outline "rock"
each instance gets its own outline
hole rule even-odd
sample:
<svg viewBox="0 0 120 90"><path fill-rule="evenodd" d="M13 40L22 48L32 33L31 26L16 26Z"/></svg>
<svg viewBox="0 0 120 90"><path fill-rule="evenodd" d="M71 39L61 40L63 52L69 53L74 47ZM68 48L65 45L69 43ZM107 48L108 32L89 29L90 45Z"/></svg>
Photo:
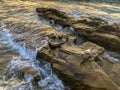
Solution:
<svg viewBox="0 0 120 90"><path fill-rule="evenodd" d="M81 22L79 21L80 23L73 24L73 27L76 33L78 33L80 36L82 36L86 38L89 40L99 45L104 47L105 48L109 50L111 50L116 52L120 52L120 47L119 46L120 46L120 32L119 29L113 25L108 25L107 23L103 21L103 23L101 23L102 22L97 20L97 18L94 18L94 19L85 18L87 19L83 18L83 20L81 20ZM97 22L97 23L100 23L96 25L96 24L95 24L95 26L94 25L91 25L91 22L96 23ZM83 23L81 23L85 19L86 22ZM89 19L89 20L88 19ZM89 22L89 23L88 22Z"/></svg>
<svg viewBox="0 0 120 90"><path fill-rule="evenodd" d="M54 20L56 24L59 24L63 26L64 27L70 26L73 21L70 19L73 19L69 17L66 15L67 14L63 12L53 8L36 8L36 12L37 11L39 16L43 17L48 20Z"/></svg>
<svg viewBox="0 0 120 90"><path fill-rule="evenodd" d="M69 39L71 41L74 43L76 43L77 40L76 37L70 36Z"/></svg>
<svg viewBox="0 0 120 90"><path fill-rule="evenodd" d="M36 50L36 46L39 45L43 46L44 48L47 45L46 49L49 50L50 50L50 46L49 48L48 43L43 42L42 44L42 41L45 40L53 44L55 43L66 42L64 43L69 42L68 44L73 44L76 38L72 36L67 35L61 32L56 31L54 28L44 25L40 27L33 23L32 25L28 25L28 22L27 24L25 23L18 22L14 22L10 20L6 20L5 22L7 26L6 27L6 28L11 30L9 31L14 34L19 33L20 35L20 33L25 37L19 37L13 41L17 42L21 42L22 39L22 43L23 41L26 45L25 47L29 49L30 47L30 50L33 46L31 45L33 44L32 41L34 38L36 41L35 45L36 44L34 47ZM24 74L28 74L32 75L35 82L37 82L41 80L41 76L39 75L38 74L32 67L24 67L20 69ZM25 34L21 32L23 31L29 33L29 35L23 35ZM53 49L55 50L58 48ZM51 51L50 51L51 53L53 52Z"/></svg>
<svg viewBox="0 0 120 90"><path fill-rule="evenodd" d="M55 13L53 14L59 17L64 18L66 19L70 17L67 17L66 13L62 12L59 11L59 10L52 8L36 8L36 11L40 13L40 14L44 14L44 11L46 13L47 12L49 14ZM48 15L48 17L49 17L49 16Z"/></svg>
<svg viewBox="0 0 120 90"><path fill-rule="evenodd" d="M24 67L19 70L21 71L25 74L29 74L33 76L34 76L38 73L31 67Z"/></svg>
<svg viewBox="0 0 120 90"><path fill-rule="evenodd" d="M79 19L76 20L74 17L70 17L66 14L63 11L51 8L37 8L36 11L37 11L39 16L43 17L48 20L54 20L55 24L58 24L64 26L62 27L69 26L73 27L75 32L79 35L86 38L86 39L95 43L99 45L105 47L103 48L108 49L116 52L120 52L120 29L119 24L112 24L110 25L105 21L99 18L91 17L84 17L84 16Z"/></svg>
<svg viewBox="0 0 120 90"><path fill-rule="evenodd" d="M104 50L103 48L99 46L89 42L87 42L80 46L76 46L74 43L76 39L77 38L71 37L68 35L60 34L62 33L57 34L55 34L59 32L53 32L48 35L49 39L49 42L54 43L59 43L62 41L66 42L60 47L55 47L57 48L53 49L50 48L48 43L46 43L40 51L39 50L36 57L47 61L50 62L51 66L58 76L60 78L68 85L70 86L72 90L90 90L88 89L97 90L104 90L102 89L111 90L119 90L119 88L115 82L111 79L107 73L100 65L102 66L101 62L96 62L97 58ZM87 26L87 31L86 28L83 31L86 30L87 32L96 31L96 27L99 27L101 25L107 24L108 23L100 19L96 19L98 20L92 23L88 21L93 20L95 20L95 18L91 18L91 19L86 22L85 22L81 20L74 22L68 24L71 25L76 25L81 22L85 27ZM49 21L49 15L45 17L43 18L47 18ZM85 36L84 33L85 33L84 31L82 35ZM53 17L51 20L54 19ZM82 26L80 27L84 28ZM46 13L45 11L44 14ZM59 22L58 24L60 24ZM84 25L85 23L86 25ZM78 26L80 26L79 24ZM90 31L88 30L92 30ZM82 31L80 32L82 33ZM53 15L54 17L54 14ZM76 27L77 29L77 26ZM52 29L51 30L52 32Z"/></svg>
<svg viewBox="0 0 120 90"><path fill-rule="evenodd" d="M61 41L59 42L64 41L64 42L69 38L67 37L71 37L73 36L68 36L61 32L56 31L55 29L49 26L43 24L41 27L38 25L35 24L37 23L34 23L30 25L28 24L31 24L27 22L27 24L25 23L18 22L14 22L10 20L6 20L5 23L7 25L6 28L10 30L11 33L16 34L21 34L17 36L16 37L14 40L14 42L24 42L26 46L26 48L29 48L33 50L33 52L36 48L36 46L39 46L43 44L41 42L44 40L48 41L47 40L49 39L53 41L54 41L53 37L54 39L56 36L57 40L56 38L55 41ZM26 32L30 34L28 35L26 35ZM59 38L57 37L61 37L61 39L57 39ZM37 43L34 43L35 42Z"/></svg>
<svg viewBox="0 0 120 90"><path fill-rule="evenodd" d="M33 77L35 82L37 82L41 80L41 76L36 74L37 75Z"/></svg>
<svg viewBox="0 0 120 90"><path fill-rule="evenodd" d="M47 61L50 62L51 65L53 69L59 77L60 78L67 84L72 88L72 90L91 90L116 90L114 89L119 90L119 88L111 79L104 71L96 62L97 58L104 50L103 48L99 46L89 42L87 42L81 45L82 46L77 46L73 45L63 44L62 47L54 50L45 48L49 46L47 45L44 47L39 51L38 50L37 58L39 58Z"/></svg>
<svg viewBox="0 0 120 90"><path fill-rule="evenodd" d="M64 42L54 43L48 42L50 48L53 49L60 47L61 47L62 44L64 44Z"/></svg>
<svg viewBox="0 0 120 90"><path fill-rule="evenodd" d="M27 74L32 75L35 82L37 82L41 80L41 76L39 75L38 74L35 70L30 67L23 67L25 68L21 68L21 70L19 71L21 71L25 74Z"/></svg>
<svg viewBox="0 0 120 90"><path fill-rule="evenodd" d="M38 82L39 81L41 80L41 76L39 75L38 74L32 67L25 67L21 68L20 72L21 70L24 74L28 74L33 76L34 81Z"/></svg>
<svg viewBox="0 0 120 90"><path fill-rule="evenodd" d="M1 9L1 14L0 18L3 18L6 25L6 28L10 30L10 32L14 35L22 36L25 38L19 37L21 38L14 41L18 42L22 42L21 41L25 43L27 48L29 49L36 48L36 46L40 46L44 45L41 51L38 51L38 53L37 57L45 59L45 60L50 62L53 68L59 77L66 83L71 86L73 90L100 90L104 89L113 90L118 90L118 86L112 80L104 71L105 70L101 68L96 61L97 57L105 50L103 48L99 46L89 42L85 43L81 46L77 46L74 44L75 38L65 34L57 31L51 27L41 24L38 22L38 18L35 17L35 14L34 9L40 5L43 6L43 5L47 6L48 2L39 2L41 3L35 2L28 2L30 1L25 2L21 1L18 3L12 1L8 1L0 7ZM59 15L59 11L55 10L51 10L49 9L46 14L44 10L43 9L44 14L42 13L39 15L41 16L43 15L49 18L46 20L55 20L56 24L60 24L64 26L64 27L73 25L77 21L72 18L68 18L68 17L64 12L60 14ZM24 68L23 71L24 73L33 75L34 76L34 80L39 81L40 77L32 68L28 67L29 68ZM50 49L48 43L40 43L44 40L49 41L53 43L57 43L62 41L66 42L64 44L59 47L55 49ZM60 4L51 3L49 5L54 5L56 6ZM4 61L7 65L7 61L5 61L5 58L0 60ZM55 37L50 37L51 34L55 34ZM33 45L34 40L36 41L35 45ZM6 53L8 59L11 59L8 57L8 53ZM94 22L93 24L88 27L94 26ZM3 65L1 65L2 69L0 70L3 70ZM96 23L95 22L95 27L96 25L100 26ZM9 8L12 8L12 12L10 11L11 9ZM55 12L57 14L52 14ZM36 89L34 90L38 90L40 89ZM89 21L88 24L90 24ZM100 65L102 65L101 62ZM22 87L22 85L19 86ZM15 8L12 7L17 7ZM51 15L48 14L50 13ZM3 52L2 55L3 57Z"/></svg>
<svg viewBox="0 0 120 90"><path fill-rule="evenodd" d="M74 24L80 23L83 24L94 27L97 27L101 25L108 24L107 22L99 18L92 17L88 17L82 16L80 19L76 20L76 22Z"/></svg>
<svg viewBox="0 0 120 90"><path fill-rule="evenodd" d="M112 62L107 58L106 57L105 55L100 55L98 58L102 64L101 68L105 71L107 75L111 78L114 83L116 83L120 88L120 63Z"/></svg>

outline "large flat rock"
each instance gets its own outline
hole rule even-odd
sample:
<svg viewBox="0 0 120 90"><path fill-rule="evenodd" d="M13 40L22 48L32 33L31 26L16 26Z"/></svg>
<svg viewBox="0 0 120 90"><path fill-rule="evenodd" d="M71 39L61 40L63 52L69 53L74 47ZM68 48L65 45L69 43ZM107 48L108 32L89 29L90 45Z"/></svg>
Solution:
<svg viewBox="0 0 120 90"><path fill-rule="evenodd" d="M38 51L37 59L38 58L43 59L51 64L53 69L56 73L64 82L70 86L72 90L119 90L119 71L119 65L117 64L112 68L113 70L113 74L112 72L108 72L111 68L111 67L107 69L107 66L112 65L106 61L103 66L103 67L96 62L97 58L104 50L103 48L97 45L90 42L87 42L80 46L76 46L74 43L76 39L76 38L57 31L55 29L44 24L40 21L35 12L35 9L40 6L41 6L44 13L41 13L41 16L45 16L47 20L51 20L51 19L56 21L56 24L60 24L64 26L64 27L68 26L72 26L71 25L76 27L76 32L80 35L85 37L85 36L89 34L81 34L77 32L77 28L83 28L83 27L79 25L85 25L84 31L85 29L84 33L91 33L92 32L88 31L90 27L93 32L97 28L93 26L99 25L93 22L92 26L88 25L93 21L95 20L91 20L91 22L84 21L87 23L83 23L84 20L77 20L68 16L64 11L69 12L67 13L74 11L75 9L83 12L95 14L96 13L104 14L106 12L100 11L99 12L98 6L103 7L110 7L112 6L99 5L89 4L83 3L83 5L59 3L60 2L40 1L37 2L37 0L33 2L28 0L27 1L15 0L5 0L4 2L0 2L0 19L4 24L0 23L0 27L1 26L5 24L5 28L10 29L10 33L17 38L13 41L17 43L22 42L26 43L26 48L31 49L35 51L37 47L38 48L42 50ZM8 63L11 59L11 54L8 49L8 52L4 52L3 47L0 52L1 56L0 57L0 73L2 73L7 66ZM37 76L35 71L31 68L30 67L26 67L21 69L22 73L26 73ZM116 34L116 32L112 31L108 34L109 33L103 30L98 33L102 33L104 34L100 34L104 36L106 34L113 36L118 38L119 35ZM50 6L62 9L62 10L61 14L60 11L52 8L53 9L47 9L43 10L43 7L50 7ZM49 45L48 46L48 42L52 43L54 47L58 44L63 43L58 47L51 49ZM15 84L13 85L19 84L22 82L16 79L10 82ZM35 80L39 80L40 78L35 76ZM41 42L47 39L47 43ZM0 85L4 85L2 81L0 81ZM42 49L39 47L43 45L44 45ZM35 89L39 90L40 88ZM105 61L104 59L101 60ZM61 7L58 6L61 5ZM36 41L36 43L33 42ZM47 11L49 10L50 12ZM32 51L31 54L32 56Z"/></svg>
<svg viewBox="0 0 120 90"><path fill-rule="evenodd" d="M83 37L84 37L90 41L91 41L99 45L104 47L104 48L118 52L120 52L120 29L119 24L112 24L110 25L105 21L99 18L91 17L82 17L79 19L77 19L73 17L69 17L67 14L60 10L52 8L37 8L36 11L37 11L39 16L43 17L47 20L54 20L55 22L55 24L59 24L63 26L63 27L67 27L69 26L73 27L75 32L79 35Z"/></svg>
<svg viewBox="0 0 120 90"><path fill-rule="evenodd" d="M39 51L38 50L37 58L43 59L44 60L50 62L51 65L53 69L60 78L67 84L73 89L71 90L84 90L82 89L90 90L88 89L97 90L104 90L104 89L108 90L112 90L116 89L119 90L119 88L111 79L106 73L96 62L97 58L104 50L103 48L97 45L90 42L86 42L80 46L72 45L67 44L67 43L62 45L61 47L54 49L50 49L49 44L46 43L44 47Z"/></svg>

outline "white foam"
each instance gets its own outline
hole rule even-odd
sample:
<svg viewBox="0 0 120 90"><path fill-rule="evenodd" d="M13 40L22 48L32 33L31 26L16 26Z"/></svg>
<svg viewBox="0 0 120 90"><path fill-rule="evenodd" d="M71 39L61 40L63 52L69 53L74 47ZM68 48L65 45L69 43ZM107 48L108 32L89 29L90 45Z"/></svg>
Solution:
<svg viewBox="0 0 120 90"><path fill-rule="evenodd" d="M20 69L24 67L30 67L34 69L32 70L34 70L40 75L41 75L42 80L40 82L39 80L39 85L42 89L43 90L64 90L64 85L63 85L61 80L59 80L55 74L53 74L50 64L46 63L47 62L43 63L44 62L42 61L38 62L38 60L36 60L36 54L37 50L41 49L41 47L48 41L44 40L42 41L40 47L38 47L37 46L36 51L32 51L31 49L26 48L26 44L23 42L15 43L14 41L15 37L11 34L10 34L9 30L5 29L3 29L2 34L2 39L9 43L9 44L12 48L18 52L19 52L20 56L19 57L13 56L13 61L12 59L8 66L6 70L6 74L5 74L8 81L11 78L22 76L21 75ZM24 77L25 82L20 84L20 85L17 84L16 86L14 85L11 90L26 90L24 89L29 88L29 90L34 90L31 82L33 79L31 75L25 74ZM36 43L34 40L34 44ZM47 89L44 88L46 87ZM43 62L41 63L39 62Z"/></svg>
<svg viewBox="0 0 120 90"><path fill-rule="evenodd" d="M107 59L108 57L108 61L109 60L112 62L120 62L120 55L117 53L110 51L106 51L105 53L104 51L104 55Z"/></svg>

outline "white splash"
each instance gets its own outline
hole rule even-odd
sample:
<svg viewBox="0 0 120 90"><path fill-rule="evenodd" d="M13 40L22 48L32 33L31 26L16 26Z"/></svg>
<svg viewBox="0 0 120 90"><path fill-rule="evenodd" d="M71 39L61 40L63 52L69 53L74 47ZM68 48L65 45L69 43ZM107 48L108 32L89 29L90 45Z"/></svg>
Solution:
<svg viewBox="0 0 120 90"><path fill-rule="evenodd" d="M120 54L110 51L106 51L105 53L104 51L104 55L107 59L108 57L108 61L109 60L112 62L120 62Z"/></svg>
<svg viewBox="0 0 120 90"><path fill-rule="evenodd" d="M15 37L11 34L10 34L9 30L5 29L3 29L2 32L1 39L7 42L8 42L12 49L18 52L19 52L20 56L19 57L13 56L13 61L12 59L8 66L5 73L4 80L5 82L5 80L9 80L13 78L18 78L20 77L24 80L20 83L15 85L11 84L10 83L11 87L10 86L9 90L36 90L33 87L35 86L33 85L32 84L33 77L31 75L27 74L24 75L24 77L22 77L22 73L21 73L20 69L24 67L30 67L34 70L41 76L41 80L38 83L38 84L41 88L41 90L64 90L64 85L63 85L61 80L59 80L55 74L53 72L51 68L50 64L46 63L48 62L40 61L40 63L37 59L36 61L36 54L37 50L41 49L41 48L47 41L48 40L43 40L40 45L40 47L38 47L37 46L36 51L32 51L31 49L26 48L26 44L24 42L20 42L16 43L14 41ZM35 42L34 43L35 45Z"/></svg>

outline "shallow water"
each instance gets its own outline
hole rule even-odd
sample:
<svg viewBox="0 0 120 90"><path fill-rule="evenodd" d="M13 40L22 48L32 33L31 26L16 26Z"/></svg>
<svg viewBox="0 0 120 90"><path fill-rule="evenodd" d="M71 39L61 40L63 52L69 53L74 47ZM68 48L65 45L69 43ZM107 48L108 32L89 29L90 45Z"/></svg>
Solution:
<svg viewBox="0 0 120 90"><path fill-rule="evenodd" d="M0 32L0 59L6 60L8 62L9 60L9 63L6 68L5 72L4 72L2 77L0 80L0 90L67 90L70 88L64 89L66 88L62 82L55 74L52 70L50 64L41 60L36 60L36 53L38 49L39 49L46 43L47 39L47 38L44 39L39 46L40 47L35 48L35 50L33 50L29 48L27 48L25 43L23 42L14 42L15 39L19 37L19 35L16 35L10 34L9 30L5 29L2 29ZM36 84L33 83L33 76L29 75L30 74L25 74L21 73L20 69L25 67L30 67L37 72L38 75L40 75L42 79ZM116 53L110 51L106 51L104 54L110 61L115 62L120 62L120 55ZM58 25L59 26L55 26L56 29L62 31L62 30L67 33L73 33L72 34L74 33L73 29L69 27L69 29L62 29L64 28ZM33 39L35 47L39 45L36 45L36 41L34 40ZM13 79L18 79L21 81L17 81L17 82ZM81 43L81 39L82 38L78 39ZM68 30L72 30L69 32L68 31Z"/></svg>
<svg viewBox="0 0 120 90"><path fill-rule="evenodd" d="M115 52L109 51L108 50L104 52L104 55L109 61L114 62L120 63L120 54L119 54Z"/></svg>
<svg viewBox="0 0 120 90"><path fill-rule="evenodd" d="M56 28L54 29L60 32L63 32L68 35L76 37L76 45L80 45L87 41L84 37L80 37L74 30L74 28L70 27L64 27L58 24L55 24L54 20L50 20L48 21L46 20L42 17L39 18L40 20L41 21L45 24L49 26L53 26L51 27Z"/></svg>
<svg viewBox="0 0 120 90"><path fill-rule="evenodd" d="M34 38L28 39L32 41L32 46L34 47L34 51L32 47L28 49L27 46L24 41L15 42L13 41L17 39L15 38L22 38L26 36L29 36L29 32L22 34L14 34L16 35L10 34L9 30L7 30L5 29L0 31L0 69L4 67L5 68L6 68L5 72L0 72L0 74L3 73L3 77L0 77L0 90L64 90L64 89L66 90L65 87L62 82L54 73L51 69L51 67L48 63L41 60L36 60L36 54L37 50L41 48L43 44L47 41L46 40L45 38L40 44L37 43L36 38L32 37ZM4 19L4 16L8 18L9 17L21 19L25 20L24 21L39 21L38 25L40 22L37 17L36 20L35 20L34 15L35 14L31 14L26 11L22 11L25 13L19 13L18 9L19 11L20 5L22 9L26 8L24 6L26 2L18 3L13 3L12 0L11 1L8 5L6 4L4 5L3 11L5 11L6 14L1 13L1 18L3 17ZM40 76L41 76L42 80L38 82L39 87L31 81L33 81L33 77L32 76L27 74L23 75L20 71L20 69L28 66L32 67ZM71 27L68 27L64 28L59 25L52 26L60 31L62 31L72 35L74 35L76 36L78 41L77 42L78 45L82 44L84 41L82 38L76 35ZM104 54L112 61L118 62L118 59L120 62L120 60L117 56L116 58L116 54L107 52ZM89 14L74 10L75 11L71 12L74 17L78 18L85 15L85 16L89 16ZM119 23L120 21L120 19L112 19L107 16L103 15L99 15L98 17L102 18L107 21L111 22L115 22ZM119 13L119 10L117 10L117 11L113 9L112 12L109 8L109 14L114 12L115 13ZM33 7L32 3L28 4L28 2L26 5L27 7L32 6L29 8L33 8L32 5ZM69 28L72 31L70 32L69 33ZM108 9L103 10L106 11L108 11ZM11 12L10 10L12 10L15 12ZM20 81L16 79L20 79L22 81ZM47 23L51 26L49 22ZM13 6L13 7L10 6L14 5ZM15 11L13 9L15 8ZM9 11L10 12L6 11L9 10ZM7 63L8 65L8 66L6 65ZM1 6L3 7L2 4ZM15 78L16 80L13 79ZM23 8L22 6L23 4ZM36 7L35 5L34 7ZM2 60L2 64L1 62ZM5 62L5 66L4 64ZM54 22L53 23L54 25Z"/></svg>
<svg viewBox="0 0 120 90"><path fill-rule="evenodd" d="M65 88L62 82L55 74L52 70L50 64L41 60L36 60L36 53L38 49L38 46L34 52L32 49L30 49L26 48L26 44L23 42L14 42L14 40L16 37L14 35L10 34L9 30L5 29L2 29L0 32L0 56L1 59L5 59L4 53L3 53L5 51L6 51L5 53L6 57L10 54L10 58L7 58L7 61L9 61L9 63L0 81L0 90L64 90ZM27 74L25 74L21 73L20 69L24 67L30 67L37 72L37 74L41 76L41 80L38 82L38 86L35 86L33 82L33 77L31 75ZM43 40L43 42L41 42L41 44L39 48L40 49L44 43L48 40ZM19 82L14 82L16 78L22 81ZM2 50L3 48L5 50ZM9 53L7 52L11 52ZM2 52L1 51L4 51ZM12 80L14 81L11 81Z"/></svg>

